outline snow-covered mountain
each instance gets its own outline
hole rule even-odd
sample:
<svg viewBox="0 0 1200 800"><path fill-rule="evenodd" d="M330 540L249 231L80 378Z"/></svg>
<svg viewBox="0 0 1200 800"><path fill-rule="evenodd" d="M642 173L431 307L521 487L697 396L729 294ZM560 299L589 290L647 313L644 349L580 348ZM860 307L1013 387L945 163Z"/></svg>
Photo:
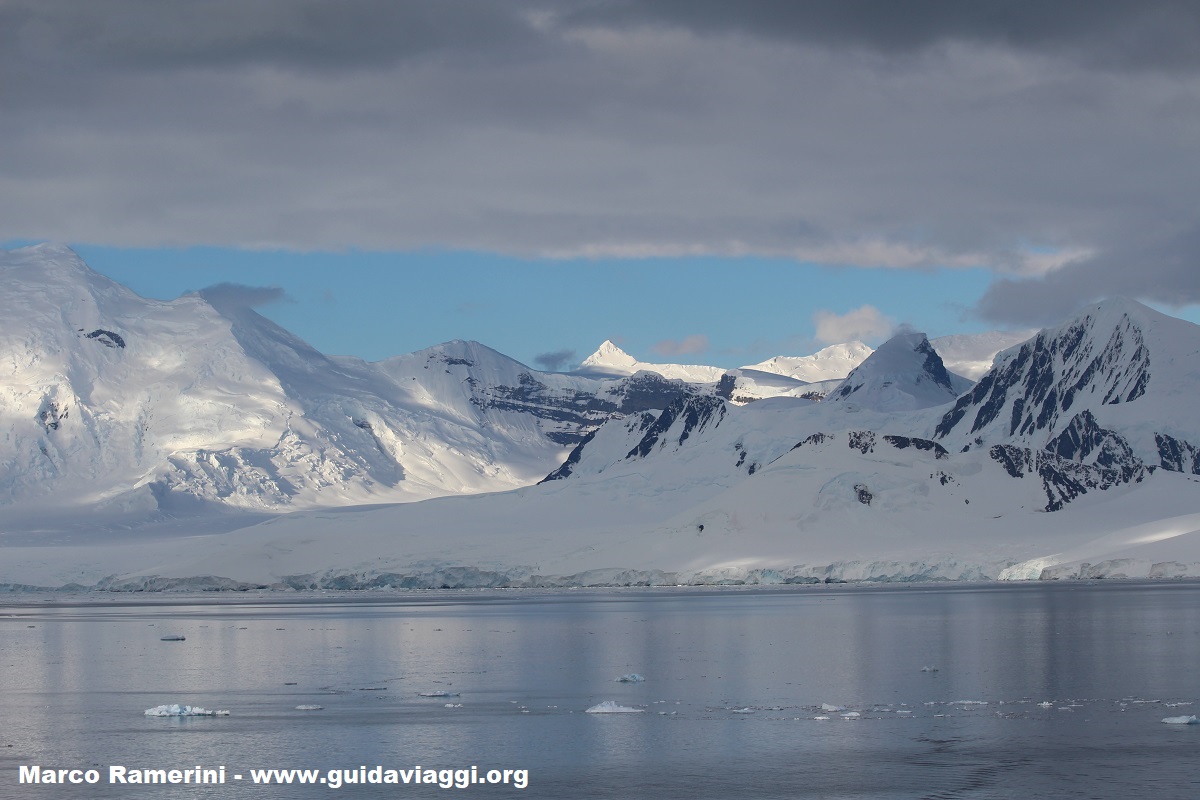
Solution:
<svg viewBox="0 0 1200 800"><path fill-rule="evenodd" d="M211 504L257 511L412 500L517 487L538 480L582 437L608 418L662 407L691 388L649 372L608 379L539 373L478 343L456 341L378 363L325 355L255 312L218 292L189 295L170 302L147 300L89 269L70 249L56 246L37 246L0 255L0 313L5 322L0 334L0 429L4 437L0 474L0 505L8 505L10 518L20 510L64 512L73 507L134 512L179 511Z"/></svg>
<svg viewBox="0 0 1200 800"><path fill-rule="evenodd" d="M0 473L0 583L134 588L279 586L326 587L644 584L1200 574L1200 422L1188 403L1200 387L1200 328L1124 300L1109 301L1000 354L975 386L952 373L923 334L903 334L870 353L833 387L756 369L717 371L713 380L673 381L655 371L551 374L538 372L474 342L452 342L377 363L323 355L245 306L217 294L151 302L90 271L68 249L44 247L11 252L0 259L1 294ZM126 534L98 522L117 512L150 522ZM260 511L300 510L263 521L227 515L229 508ZM736 393L756 386L762 398L739 406ZM55 514L75 517L74 527L46 521ZM367 507L361 504L425 498L423 502Z"/></svg>
<svg viewBox="0 0 1200 800"><path fill-rule="evenodd" d="M959 449L1011 444L1050 450L1074 460L1114 459L1116 451L1126 451L1150 465L1199 475L1200 421L1191 400L1200 390L1200 327L1169 317L1130 300L1116 299L1091 307L1068 324L1038 333L1035 337L998 355L993 369L948 409L935 426L934 436L950 448Z"/></svg>
<svg viewBox="0 0 1200 800"><path fill-rule="evenodd" d="M744 368L764 372L774 373L809 383L816 383L844 378L873 352L871 348L859 341L833 345L824 348L811 355L802 357L778 356Z"/></svg>
<svg viewBox="0 0 1200 800"><path fill-rule="evenodd" d="M947 371L940 357L923 333L900 334L889 340L852 371L828 396L830 402L846 403L873 410L889 412L912 411L948 403L972 385L972 381Z"/></svg>
<svg viewBox="0 0 1200 800"><path fill-rule="evenodd" d="M871 348L858 341L826 347L813 355L800 357L777 356L757 364L728 370L702 365L658 364L639 361L607 339L595 352L581 363L578 374L591 375L628 375L638 371L654 372L668 378L686 381L706 391L706 384L714 384L712 392L738 405L774 397L793 397L805 399L821 399L872 353Z"/></svg>
<svg viewBox="0 0 1200 800"><path fill-rule="evenodd" d="M670 379L682 380L692 383L712 383L718 380L724 371L717 367L700 365L658 364L640 362L609 340L605 340L594 353L582 361L578 371L583 374L608 376L617 375L631 375L639 371L647 371L656 373Z"/></svg>

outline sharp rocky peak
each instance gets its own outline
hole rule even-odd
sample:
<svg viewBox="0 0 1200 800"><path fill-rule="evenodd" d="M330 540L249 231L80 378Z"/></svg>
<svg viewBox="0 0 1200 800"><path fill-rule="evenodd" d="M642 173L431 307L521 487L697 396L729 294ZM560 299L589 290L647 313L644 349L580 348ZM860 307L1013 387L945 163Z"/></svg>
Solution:
<svg viewBox="0 0 1200 800"><path fill-rule="evenodd" d="M1089 307L1063 326L1043 330L1026 342L999 354L992 369L947 412L936 428L936 437L974 436L976 444L992 439L1037 439L1051 436L1083 409L1134 402L1146 393L1151 380L1151 355L1145 332L1163 315L1127 298L1115 298Z"/></svg>

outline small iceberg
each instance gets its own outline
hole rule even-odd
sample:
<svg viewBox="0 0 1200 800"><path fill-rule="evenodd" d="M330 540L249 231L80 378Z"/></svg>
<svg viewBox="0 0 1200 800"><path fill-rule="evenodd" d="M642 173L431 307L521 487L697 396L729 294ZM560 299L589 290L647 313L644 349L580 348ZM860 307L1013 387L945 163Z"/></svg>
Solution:
<svg viewBox="0 0 1200 800"><path fill-rule="evenodd" d="M167 635L160 637L160 641L168 642L181 641L186 641L186 636L179 634L173 635Z"/></svg>
<svg viewBox="0 0 1200 800"><path fill-rule="evenodd" d="M159 705L144 711L144 715L154 717L177 717L200 716L227 716L231 714L228 710L208 710L198 706L194 706L178 704Z"/></svg>
<svg viewBox="0 0 1200 800"><path fill-rule="evenodd" d="M628 673L630 674L623 675L615 679L615 682L626 683L632 683L645 682L645 677L637 673Z"/></svg>
<svg viewBox="0 0 1200 800"><path fill-rule="evenodd" d="M841 715L842 718L848 720L857 719L861 717L861 715L859 712L851 711L845 713Z"/></svg>
<svg viewBox="0 0 1200 800"><path fill-rule="evenodd" d="M436 691L422 692L417 692L418 696L425 697L456 697L461 695L457 692L450 692L442 690L434 690Z"/></svg>
<svg viewBox="0 0 1200 800"><path fill-rule="evenodd" d="M1199 720L1195 714L1190 716L1180 716L1163 718L1161 723L1179 725L1191 725L1200 724L1200 718Z"/></svg>
<svg viewBox="0 0 1200 800"><path fill-rule="evenodd" d="M621 713L642 713L643 709L634 708L620 705L614 701L604 701L596 705L586 709L585 713L596 714Z"/></svg>
<svg viewBox="0 0 1200 800"><path fill-rule="evenodd" d="M323 706L312 704L303 704L295 707L295 710L304 711L310 711L323 710Z"/></svg>
<svg viewBox="0 0 1200 800"><path fill-rule="evenodd" d="M828 713L838 713L846 710L844 706L822 703L821 708L822 711Z"/></svg>
<svg viewBox="0 0 1200 800"><path fill-rule="evenodd" d="M929 673L938 672L939 668L932 666L925 666L919 671Z"/></svg>

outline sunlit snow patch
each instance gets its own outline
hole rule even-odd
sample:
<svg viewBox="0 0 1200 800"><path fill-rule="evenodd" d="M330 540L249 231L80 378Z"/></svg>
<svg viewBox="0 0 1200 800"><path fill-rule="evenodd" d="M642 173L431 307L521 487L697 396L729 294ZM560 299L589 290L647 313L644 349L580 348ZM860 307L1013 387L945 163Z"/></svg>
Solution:
<svg viewBox="0 0 1200 800"><path fill-rule="evenodd" d="M144 715L153 717L194 716L227 716L231 713L227 710L209 710L196 706L175 704L157 706L153 708L145 710Z"/></svg>
<svg viewBox="0 0 1200 800"><path fill-rule="evenodd" d="M614 701L604 701L587 709L585 713L601 714L602 713L642 713L643 709L634 708L620 705Z"/></svg>
<svg viewBox="0 0 1200 800"><path fill-rule="evenodd" d="M1200 724L1200 718L1199 720L1195 714L1190 716L1180 716L1163 718L1162 722L1167 724L1186 725Z"/></svg>

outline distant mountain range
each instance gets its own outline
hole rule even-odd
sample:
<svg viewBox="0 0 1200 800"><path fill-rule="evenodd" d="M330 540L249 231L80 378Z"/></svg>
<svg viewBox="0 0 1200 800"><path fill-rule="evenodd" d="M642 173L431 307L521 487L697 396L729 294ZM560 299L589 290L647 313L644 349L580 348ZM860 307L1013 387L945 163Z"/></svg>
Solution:
<svg viewBox="0 0 1200 800"><path fill-rule="evenodd" d="M607 341L573 373L541 373L478 343L455 341L379 362L324 355L244 305L201 293L164 303L145 299L91 270L67 247L41 246L1 254L0 366L0 584L164 588L584 585L1200 574L1200 418L1190 406L1200 383L1200 328L1123 299L1095 306L1059 327L1022 337L997 333L936 339L904 332L873 351L858 341L736 369L640 362Z"/></svg>

